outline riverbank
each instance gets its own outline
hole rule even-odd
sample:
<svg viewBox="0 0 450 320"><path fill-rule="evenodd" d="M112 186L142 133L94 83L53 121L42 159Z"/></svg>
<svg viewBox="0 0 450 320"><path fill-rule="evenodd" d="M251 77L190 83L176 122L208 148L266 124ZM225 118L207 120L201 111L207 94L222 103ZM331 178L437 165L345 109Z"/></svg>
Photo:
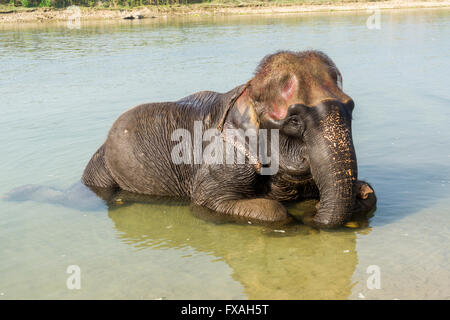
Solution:
<svg viewBox="0 0 450 320"><path fill-rule="evenodd" d="M433 0L429 1L401 0L349 2L345 1L322 3L317 4L317 1L312 0L309 2L300 0L287 3L279 2L271 3L265 2L237 3L206 3L179 5L148 6L131 8L120 8L80 7L79 15L81 20L104 20L154 18L172 16L185 16L190 15L194 16L207 15L234 15L299 13L314 12L351 11L367 10L371 8L388 9L421 8L441 8L450 7L450 0L445 0L439 1ZM4 6L0 8L0 23L36 22L53 21L59 21L68 20L75 12L66 9L46 8L13 8Z"/></svg>

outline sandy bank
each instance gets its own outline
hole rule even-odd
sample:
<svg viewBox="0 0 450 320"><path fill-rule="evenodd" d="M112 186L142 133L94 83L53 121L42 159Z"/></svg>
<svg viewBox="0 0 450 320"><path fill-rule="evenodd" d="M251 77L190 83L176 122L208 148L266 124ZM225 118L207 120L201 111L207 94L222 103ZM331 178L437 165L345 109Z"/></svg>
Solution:
<svg viewBox="0 0 450 320"><path fill-rule="evenodd" d="M288 13L346 11L366 10L370 8L389 9L416 8L450 8L450 0L439 1L389 0L388 1L370 2L347 2L328 4L275 4L271 3L251 4L231 4L227 5L201 4L170 6L160 6L162 7L151 6L129 9L111 9L89 8L80 8L80 20L105 20L122 19L132 16L138 18L153 18L170 16L203 15L279 14ZM6 10L0 11L0 23L59 21L68 20L73 13L65 9L60 9L38 8L40 9L23 10L19 11L11 10Z"/></svg>

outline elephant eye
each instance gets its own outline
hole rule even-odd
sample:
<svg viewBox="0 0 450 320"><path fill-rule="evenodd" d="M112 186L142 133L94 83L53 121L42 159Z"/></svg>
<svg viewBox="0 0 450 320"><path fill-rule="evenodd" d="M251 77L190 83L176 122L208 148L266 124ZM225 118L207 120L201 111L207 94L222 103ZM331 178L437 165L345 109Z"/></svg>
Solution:
<svg viewBox="0 0 450 320"><path fill-rule="evenodd" d="M296 115L295 117L291 117L288 122L288 125L291 127L297 128L298 129L302 127L302 123L298 118Z"/></svg>
<svg viewBox="0 0 450 320"><path fill-rule="evenodd" d="M291 123L289 124L295 125L299 125L300 123L296 117L292 118L291 118L289 122Z"/></svg>
<svg viewBox="0 0 450 320"><path fill-rule="evenodd" d="M289 118L288 118L285 125L283 127L282 131L286 134L290 136L300 137L303 135L304 129L302 121L297 117L299 116L293 116Z"/></svg>

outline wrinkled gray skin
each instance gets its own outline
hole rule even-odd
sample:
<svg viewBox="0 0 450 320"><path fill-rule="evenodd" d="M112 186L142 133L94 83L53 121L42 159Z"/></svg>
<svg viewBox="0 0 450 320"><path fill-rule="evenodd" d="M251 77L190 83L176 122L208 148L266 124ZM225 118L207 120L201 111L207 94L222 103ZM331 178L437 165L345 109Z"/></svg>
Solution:
<svg viewBox="0 0 450 320"><path fill-rule="evenodd" d="M301 52L282 52L264 57L251 81L224 94L206 91L199 92L175 102L153 103L140 105L125 112L116 120L109 132L105 142L92 157L83 173L82 182L109 203L133 194L138 194L189 199L194 205L212 210L218 215L256 221L287 223L292 220L282 202L310 198L321 199L316 215L303 221L315 227L329 228L341 226L355 213L370 211L376 206L376 198L372 188L367 183L357 180L357 165L351 130L351 116L354 106L353 100L342 91L340 73L334 64L325 54L315 51ZM261 175L259 167L252 164L174 164L170 153L179 142L171 139L174 130L182 128L190 130L193 142L194 121L202 121L203 131L210 128L229 129L279 129L279 171L274 175ZM31 199L61 203L75 204L73 193L37 186L26 186L10 192L10 199ZM92 204L84 199L81 206L88 207ZM76 186L71 191L83 188Z"/></svg>
<svg viewBox="0 0 450 320"><path fill-rule="evenodd" d="M350 219L352 212L373 209L376 201L373 191L366 183L357 181L357 166L351 131L351 115L354 105L352 100L339 88L340 74L330 59L320 52L309 51L300 53L284 52L266 57L261 64L255 77L246 85L240 86L224 94L202 91L175 102L143 104L123 113L113 125L105 142L94 155L85 169L82 181L88 186L125 190L130 192L190 199L193 203L223 214L263 221L290 221L289 215L281 202L311 197L320 197L320 206L316 215L308 223L318 227L337 227ZM193 132L194 120L203 121L203 130L220 127L224 118L224 128L280 129L280 168L277 174L272 176L261 176L253 164L177 165L172 162L171 151L179 141L172 141L171 135L174 130L184 128ZM257 79L260 72L270 75L276 67L281 69L276 72L284 73L283 78Z"/></svg>

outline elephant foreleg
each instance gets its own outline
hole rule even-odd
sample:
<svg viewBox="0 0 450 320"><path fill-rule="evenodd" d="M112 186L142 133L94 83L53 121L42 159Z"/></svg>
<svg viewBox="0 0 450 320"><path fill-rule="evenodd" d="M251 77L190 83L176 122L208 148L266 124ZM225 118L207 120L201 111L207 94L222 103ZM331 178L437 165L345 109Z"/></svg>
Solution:
<svg viewBox="0 0 450 320"><path fill-rule="evenodd" d="M230 200L219 203L215 211L245 219L267 222L288 222L292 219L288 214L286 208L279 202L274 200L262 198L257 198L253 199L248 199Z"/></svg>
<svg viewBox="0 0 450 320"><path fill-rule="evenodd" d="M215 214L231 217L235 220L249 220L265 222L290 222L292 218L288 215L287 210L281 203L275 200L259 197L253 188L258 184L256 179L258 178L252 166L243 165L229 168L225 166L204 167L199 171L194 184L195 186L192 193L192 202L196 205L207 208L215 212Z"/></svg>

